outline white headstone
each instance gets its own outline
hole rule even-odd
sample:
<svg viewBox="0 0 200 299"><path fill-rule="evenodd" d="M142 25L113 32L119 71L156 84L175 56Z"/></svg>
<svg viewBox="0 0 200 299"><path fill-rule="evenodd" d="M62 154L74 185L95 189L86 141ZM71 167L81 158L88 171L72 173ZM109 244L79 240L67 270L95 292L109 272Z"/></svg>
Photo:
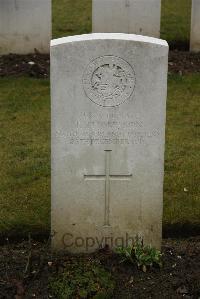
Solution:
<svg viewBox="0 0 200 299"><path fill-rule="evenodd" d="M92 28L93 32L114 32L131 33L149 36L158 37L160 36L160 28L161 6L161 0L93 0L92 15Z"/></svg>
<svg viewBox="0 0 200 299"><path fill-rule="evenodd" d="M144 242L159 248L161 243L164 153L165 133L165 121L167 77L168 46L165 41L153 38L124 34L113 34L105 33L70 37L53 40L51 46L51 85L52 107L52 217L53 247L59 249L64 248L73 252L82 252L93 251L100 246L108 245L112 248L123 243L124 246L138 235L143 238Z"/></svg>
<svg viewBox="0 0 200 299"><path fill-rule="evenodd" d="M51 0L0 0L0 54L5 54L14 53L21 54L34 53L35 49L42 53L48 53L50 48L51 32Z"/></svg>
<svg viewBox="0 0 200 299"><path fill-rule="evenodd" d="M192 0L192 11L191 24L191 28L190 45L190 50L194 52L200 52L200 0Z"/></svg>

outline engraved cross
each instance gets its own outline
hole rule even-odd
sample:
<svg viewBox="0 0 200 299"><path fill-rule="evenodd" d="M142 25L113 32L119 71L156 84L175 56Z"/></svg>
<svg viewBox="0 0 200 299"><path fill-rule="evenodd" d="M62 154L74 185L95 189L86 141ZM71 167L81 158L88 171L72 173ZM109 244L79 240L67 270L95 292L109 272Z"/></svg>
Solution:
<svg viewBox="0 0 200 299"><path fill-rule="evenodd" d="M119 175L110 174L110 162L111 150L105 150L105 175L84 175L85 180L101 180L105 181L105 202L104 221L104 226L110 226L109 218L110 212L110 182L113 181L124 181L130 180L130 179L132 176L132 174L123 175L119 174Z"/></svg>

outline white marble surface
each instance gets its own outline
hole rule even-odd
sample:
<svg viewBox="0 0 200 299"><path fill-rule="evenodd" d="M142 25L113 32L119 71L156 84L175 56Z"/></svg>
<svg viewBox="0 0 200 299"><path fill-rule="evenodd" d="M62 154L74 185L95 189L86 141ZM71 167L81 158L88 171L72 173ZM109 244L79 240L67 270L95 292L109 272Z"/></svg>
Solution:
<svg viewBox="0 0 200 299"><path fill-rule="evenodd" d="M190 50L194 52L200 52L200 0L192 0L192 9L191 24L191 28L190 45Z"/></svg>
<svg viewBox="0 0 200 299"><path fill-rule="evenodd" d="M52 243L54 249L64 249L73 252L90 252L106 244L113 248L119 245L127 245L127 238L133 238L137 235L141 236L146 244L151 244L159 249L161 242L163 187L163 176L167 79L168 46L166 42L158 39L134 35L105 33L68 37L52 41L51 48L51 88L52 110L52 231L54 235Z"/></svg>
<svg viewBox="0 0 200 299"><path fill-rule="evenodd" d="M92 13L92 28L93 32L114 32L131 33L144 35L148 36L159 37L160 35L160 29L161 7L161 0L93 0Z"/></svg>
<svg viewBox="0 0 200 299"><path fill-rule="evenodd" d="M51 0L0 0L0 54L5 54L14 53L21 54L34 53L35 49L42 53L49 53L50 44L51 36Z"/></svg>

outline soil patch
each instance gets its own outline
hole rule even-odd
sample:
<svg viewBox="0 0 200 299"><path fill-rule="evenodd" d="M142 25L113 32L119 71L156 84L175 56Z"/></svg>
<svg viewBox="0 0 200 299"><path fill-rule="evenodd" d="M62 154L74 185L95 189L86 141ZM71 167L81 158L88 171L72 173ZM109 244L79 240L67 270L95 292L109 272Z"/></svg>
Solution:
<svg viewBox="0 0 200 299"><path fill-rule="evenodd" d="M149 298L191 298L195 299L200 298L200 237L181 240L177 240L167 239L163 240L162 252L164 253L163 258L163 265L162 269L154 268L145 273L137 269L137 265L125 264L120 263L120 257L112 253L108 250L103 250L91 255L86 255L82 257L85 263L92 260L98 261L107 271L110 271L116 282L116 285L113 296L108 299ZM57 254L51 252L48 242L40 242L32 240L11 244L7 239L7 243L0 247L0 298L11 299L35 298L39 299L50 298L54 298L49 288L49 279L57 275L67 269L68 265L74 263L78 257L69 255L63 253Z"/></svg>
<svg viewBox="0 0 200 299"><path fill-rule="evenodd" d="M37 53L33 54L25 55L20 55L12 54L0 56L0 77L13 76L17 77L26 75L27 76L35 78L49 78L50 63L50 59L49 55L45 55ZM169 58L169 73L173 73L186 74L191 73L200 72L200 53L197 54L184 51L170 51Z"/></svg>
<svg viewBox="0 0 200 299"><path fill-rule="evenodd" d="M190 42L188 39L187 41L181 40L170 40L172 41L168 41L169 47L170 50L172 51L176 50L177 51L189 51L190 47Z"/></svg>
<svg viewBox="0 0 200 299"><path fill-rule="evenodd" d="M169 54L169 73L175 73L184 74L195 73L200 72L200 53L181 52L177 51L170 51Z"/></svg>
<svg viewBox="0 0 200 299"><path fill-rule="evenodd" d="M27 76L35 78L48 78L49 76L50 62L50 58L48 54L44 54L34 53L36 54L22 55L12 54L0 56L0 77L10 76L14 76L17 77L26 75Z"/></svg>

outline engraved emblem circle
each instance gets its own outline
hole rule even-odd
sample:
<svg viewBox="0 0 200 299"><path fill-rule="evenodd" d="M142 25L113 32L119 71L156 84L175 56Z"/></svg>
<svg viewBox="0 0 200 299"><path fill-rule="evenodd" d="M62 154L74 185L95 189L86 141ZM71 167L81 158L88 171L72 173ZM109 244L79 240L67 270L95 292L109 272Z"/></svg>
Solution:
<svg viewBox="0 0 200 299"><path fill-rule="evenodd" d="M135 73L133 67L127 62L123 59L119 57L109 55L96 58L88 65L84 73L83 78L83 86L86 94L88 98L96 104L100 106L107 107L113 107L118 106L125 102L132 94L134 90L136 81L135 77Z"/></svg>

